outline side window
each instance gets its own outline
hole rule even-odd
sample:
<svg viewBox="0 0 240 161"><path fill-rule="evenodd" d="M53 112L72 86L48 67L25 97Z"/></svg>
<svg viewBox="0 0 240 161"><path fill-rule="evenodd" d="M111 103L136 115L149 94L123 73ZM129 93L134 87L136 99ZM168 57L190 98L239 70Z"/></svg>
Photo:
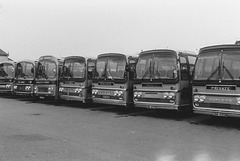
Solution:
<svg viewBox="0 0 240 161"><path fill-rule="evenodd" d="M189 68L190 72L190 75L191 77L195 66L196 58L196 56L188 56L189 64L190 70Z"/></svg>
<svg viewBox="0 0 240 161"><path fill-rule="evenodd" d="M188 63L186 57L180 57L180 63L181 77L182 80L189 80L189 72Z"/></svg>
<svg viewBox="0 0 240 161"><path fill-rule="evenodd" d="M136 76L136 60L129 60L129 76L130 80L134 79Z"/></svg>
<svg viewBox="0 0 240 161"><path fill-rule="evenodd" d="M88 79L92 79L94 74L95 64L95 62L93 62L89 61L88 64L88 69L87 67L88 72L87 70Z"/></svg>

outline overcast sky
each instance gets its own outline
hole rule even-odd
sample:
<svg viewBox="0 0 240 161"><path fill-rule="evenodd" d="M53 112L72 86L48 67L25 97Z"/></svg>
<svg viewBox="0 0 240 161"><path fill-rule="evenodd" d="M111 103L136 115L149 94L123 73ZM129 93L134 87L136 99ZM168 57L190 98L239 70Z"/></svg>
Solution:
<svg viewBox="0 0 240 161"><path fill-rule="evenodd" d="M134 55L138 53L142 50L166 48L193 51L197 52L199 48L210 45L234 43L238 38L240 41L240 1L238 0L0 0L0 48L5 51L10 53L10 57L16 61L24 59L31 59L35 60L44 55L53 55L57 57L61 57L73 55L78 55L90 57L95 57L99 54L109 52L113 52L124 53L130 55Z"/></svg>

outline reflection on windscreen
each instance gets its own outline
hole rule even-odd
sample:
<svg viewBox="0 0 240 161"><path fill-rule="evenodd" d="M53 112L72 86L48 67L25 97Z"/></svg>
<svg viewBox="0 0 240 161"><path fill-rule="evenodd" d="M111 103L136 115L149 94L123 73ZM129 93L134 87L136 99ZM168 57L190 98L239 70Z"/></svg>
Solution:
<svg viewBox="0 0 240 161"><path fill-rule="evenodd" d="M79 78L84 78L85 76L85 63L84 61L76 60L66 60L64 63L63 73L62 76L64 77Z"/></svg>
<svg viewBox="0 0 240 161"><path fill-rule="evenodd" d="M140 55L138 62L136 66L136 69L137 79L150 79L148 78L156 79L160 79L158 78L165 79L173 79L174 77L174 70L178 69L176 67L177 61L176 63L176 58L174 55L166 54L154 54L156 55L150 54L146 54L141 56Z"/></svg>
<svg viewBox="0 0 240 161"><path fill-rule="evenodd" d="M99 78L116 79L124 79L124 76L126 64L126 60L124 58L120 57L103 57L98 59L96 65L96 77Z"/></svg>
<svg viewBox="0 0 240 161"><path fill-rule="evenodd" d="M126 64L126 60L125 59L113 58L110 57L108 60L107 69L107 77L112 77L114 79L123 79L124 77L124 73Z"/></svg>
<svg viewBox="0 0 240 161"><path fill-rule="evenodd" d="M37 71L37 78L43 78L50 79L48 78L52 79L56 77L57 71L57 66L55 62L49 60L46 60L38 62Z"/></svg>
<svg viewBox="0 0 240 161"><path fill-rule="evenodd" d="M199 80L216 80L220 79L225 80L240 79L240 52L232 51L233 52L227 51L229 52L212 52L201 55L199 57L196 64L195 71L194 79Z"/></svg>
<svg viewBox="0 0 240 161"><path fill-rule="evenodd" d="M96 67L96 77L100 78L104 77L102 78L105 78L105 72L106 74L105 69L107 61L107 58L100 58L97 60Z"/></svg>
<svg viewBox="0 0 240 161"><path fill-rule="evenodd" d="M240 79L240 55L239 55L240 53L236 53L238 54L223 54L223 72L222 77L223 75L222 79L224 80L225 79L232 79L231 77L233 77L233 79L239 79Z"/></svg>
<svg viewBox="0 0 240 161"><path fill-rule="evenodd" d="M24 62L20 62L22 63L17 63L16 72L16 77L19 78L33 78L34 76L34 65L32 63Z"/></svg>
<svg viewBox="0 0 240 161"><path fill-rule="evenodd" d="M12 64L6 63L2 63L4 64L0 64L0 77L14 77L14 68Z"/></svg>

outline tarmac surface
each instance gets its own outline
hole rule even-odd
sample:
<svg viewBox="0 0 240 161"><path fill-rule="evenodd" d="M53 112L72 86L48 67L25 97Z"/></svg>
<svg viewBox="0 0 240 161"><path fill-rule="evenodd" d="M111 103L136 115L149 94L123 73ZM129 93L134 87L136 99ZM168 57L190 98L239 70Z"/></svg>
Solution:
<svg viewBox="0 0 240 161"><path fill-rule="evenodd" d="M227 118L213 117L201 115L179 116L174 111L160 111L145 109L127 109L123 107L93 104L84 105L77 102L64 102L57 106L52 102L42 100L35 102L30 98L21 98L0 96L0 161L240 161L240 118Z"/></svg>

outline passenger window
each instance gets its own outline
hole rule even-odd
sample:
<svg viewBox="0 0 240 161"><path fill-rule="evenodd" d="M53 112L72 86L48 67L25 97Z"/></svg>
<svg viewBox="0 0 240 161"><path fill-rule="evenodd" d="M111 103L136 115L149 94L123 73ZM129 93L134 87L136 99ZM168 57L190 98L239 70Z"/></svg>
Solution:
<svg viewBox="0 0 240 161"><path fill-rule="evenodd" d="M135 78L136 78L136 66L137 60L135 59L130 59L129 62L129 66L128 64L129 71L128 69L129 73L129 79L132 80Z"/></svg>
<svg viewBox="0 0 240 161"><path fill-rule="evenodd" d="M190 73L191 78L192 76L195 65L196 60L196 56L188 56L189 66L190 70L189 68L190 72L189 70Z"/></svg>
<svg viewBox="0 0 240 161"><path fill-rule="evenodd" d="M95 64L94 62L88 62L88 79L92 79L94 74Z"/></svg>
<svg viewBox="0 0 240 161"><path fill-rule="evenodd" d="M181 79L184 80L189 80L189 71L187 59L184 57L180 57L180 63L181 75Z"/></svg>
<svg viewBox="0 0 240 161"><path fill-rule="evenodd" d="M137 66L133 63L131 64L129 64L129 74L130 80L134 79L136 76L136 71L135 66Z"/></svg>

